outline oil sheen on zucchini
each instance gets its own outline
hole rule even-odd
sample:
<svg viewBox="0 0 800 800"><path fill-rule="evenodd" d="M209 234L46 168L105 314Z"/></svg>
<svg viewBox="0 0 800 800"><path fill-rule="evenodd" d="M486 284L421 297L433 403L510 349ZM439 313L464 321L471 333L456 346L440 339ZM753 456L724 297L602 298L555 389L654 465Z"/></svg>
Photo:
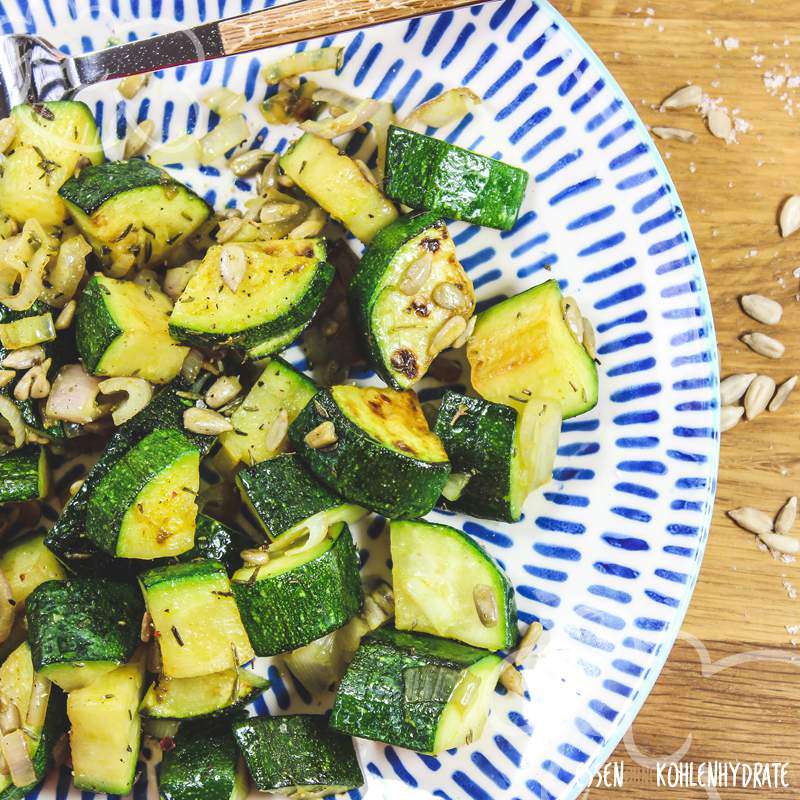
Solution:
<svg viewBox="0 0 800 800"><path fill-rule="evenodd" d="M522 410L449 391L443 396L434 427L450 458L454 475L463 475L464 482L455 495L444 493L441 503L445 508L460 511L477 517L512 522L519 520L525 500L532 491L550 480L561 429L560 404L553 402L544 403L530 398Z"/></svg>
<svg viewBox="0 0 800 800"><path fill-rule="evenodd" d="M234 430L223 433L219 438L224 459L231 468L241 462L252 465L273 457L281 450L285 449L286 441L280 442L278 450L270 448L267 434L285 412L287 422L291 423L319 389L314 381L294 368L281 358L275 357L268 362L241 404L230 417Z"/></svg>
<svg viewBox="0 0 800 800"><path fill-rule="evenodd" d="M46 497L49 489L49 473L47 461L46 448L40 445L28 444L19 449L0 455L0 504L11 502L22 502Z"/></svg>
<svg viewBox="0 0 800 800"><path fill-rule="evenodd" d="M34 668L66 691L72 691L87 685L129 660L138 644L144 606L136 586L97 578L82 578L65 581L53 580L41 584L27 597L26 616Z"/></svg>
<svg viewBox="0 0 800 800"><path fill-rule="evenodd" d="M278 792L285 796L325 797L346 792L364 783L351 738L331 729L324 715L299 714L287 716L254 717L234 723L233 733L256 788L262 792Z"/></svg>
<svg viewBox="0 0 800 800"><path fill-rule="evenodd" d="M462 744L477 741L483 731L503 662L500 656L470 646L420 633L411 633L384 626L365 637L339 686L330 720L331 726L344 733L426 753L435 754Z"/></svg>
<svg viewBox="0 0 800 800"><path fill-rule="evenodd" d="M233 595L227 573L219 562L205 560L154 568L138 576L160 648L164 675L175 678L190 678L211 674L238 667L250 660L254 654Z"/></svg>
<svg viewBox="0 0 800 800"><path fill-rule="evenodd" d="M76 341L79 354L88 371L100 376L137 376L156 383L167 383L178 375L189 348L181 345L170 336L167 322L173 305L168 297L156 289L131 282L112 279L102 275L95 275L82 292L76 314Z"/></svg>
<svg viewBox="0 0 800 800"><path fill-rule="evenodd" d="M258 348L258 357L269 355L263 346L265 340L281 341L288 332L294 337L299 326L308 325L315 314L333 278L334 270L326 261L325 243L321 240L283 240L255 245L227 245L211 247L178 300L170 318L170 333L180 341L199 346L223 345L245 349ZM222 268L232 251L246 260L244 276L235 292L225 283Z"/></svg>
<svg viewBox="0 0 800 800"><path fill-rule="evenodd" d="M244 566L233 575L231 587L256 655L271 656L302 646L344 625L361 609L362 591L359 574L359 558L348 527L342 522L332 527L321 541L279 552L264 565Z"/></svg>
<svg viewBox="0 0 800 800"><path fill-rule="evenodd" d="M416 209L433 211L452 219L463 220L479 225L507 230L514 226L523 200L529 176L525 170L456 146L445 141L397 126L390 126L387 145L385 189L387 195L398 202Z"/></svg>
<svg viewBox="0 0 800 800"><path fill-rule="evenodd" d="M207 718L226 714L233 710L244 707L269 688L269 681L250 670L240 668L232 669L192 678L175 678L159 675L148 689L138 712L148 718L181 720Z"/></svg>
<svg viewBox="0 0 800 800"><path fill-rule="evenodd" d="M412 391L398 392L393 390L340 385L321 390L303 410L289 429L290 440L297 453L318 479L350 501L389 517L417 517L428 513L436 503L450 472L449 461L440 441L430 430L417 397ZM335 433L336 441L324 447L313 447L308 436L323 425Z"/></svg>
<svg viewBox="0 0 800 800"><path fill-rule="evenodd" d="M392 520L390 528L393 584L395 604L395 626L400 630L428 633L494 651L513 648L517 639L517 613L513 586L497 562L467 534L452 527L419 520L412 521Z"/></svg>
<svg viewBox="0 0 800 800"><path fill-rule="evenodd" d="M378 231L396 219L397 211L376 186L367 179L353 160L339 151L337 147L328 140L307 132L287 150L280 160L281 168L298 186L333 217L338 220L362 242L368 243Z"/></svg>
<svg viewBox="0 0 800 800"><path fill-rule="evenodd" d="M86 533L96 545L110 555L124 558L147 559L179 555L193 548L197 509L196 496L199 489L199 470L200 452L194 444L175 429L156 430L133 446L98 483L88 503L86 519Z"/></svg>
<svg viewBox="0 0 800 800"><path fill-rule="evenodd" d="M207 203L190 189L176 180L163 170L142 159L132 159L128 161L110 162L83 169L77 177L70 177L58 191L70 214L93 248L102 265L114 276L124 276L133 269L159 263L168 252L179 245L205 221L212 211Z"/></svg>
<svg viewBox="0 0 800 800"><path fill-rule="evenodd" d="M267 536L274 542L271 551L288 548L304 536L315 540L333 525L343 521L349 523L357 521L367 512L362 507L348 503L321 484L310 474L296 455L287 453L240 471L237 475L236 482L243 500L251 510Z"/></svg>
<svg viewBox="0 0 800 800"><path fill-rule="evenodd" d="M67 210L57 192L63 183L72 176L79 160L86 157L92 164L99 164L105 159L96 123L90 108L81 101L57 101L16 106L10 116L16 124L16 136L4 161L0 184L0 210L23 224L31 218L46 226L63 224L67 216Z"/></svg>
<svg viewBox="0 0 800 800"><path fill-rule="evenodd" d="M471 366L473 386L484 399L522 409L531 398L543 401L557 401L561 406L563 418L567 419L586 412L596 405L598 396L598 376L596 364L566 322L562 305L563 298L557 280L548 281L496 304L480 314L473 334L467 344L467 356Z"/></svg>
<svg viewBox="0 0 800 800"><path fill-rule="evenodd" d="M374 366L384 380L395 389L409 388L423 377L437 352L431 346L438 332L455 313L469 320L476 306L472 283L456 257L455 247L444 222L437 213L424 213L398 219L380 231L366 248L358 269L349 287L351 303Z"/></svg>

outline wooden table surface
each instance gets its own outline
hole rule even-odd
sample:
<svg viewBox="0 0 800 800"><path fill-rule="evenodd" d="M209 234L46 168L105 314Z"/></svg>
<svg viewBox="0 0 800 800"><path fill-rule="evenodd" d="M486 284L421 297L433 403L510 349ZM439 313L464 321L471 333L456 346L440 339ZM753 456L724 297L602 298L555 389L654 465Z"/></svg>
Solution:
<svg viewBox="0 0 800 800"><path fill-rule="evenodd" d="M800 0L555 0L556 5L609 67L647 124L687 128L699 134L696 144L658 141L687 212L696 237L711 295L723 374L762 371L780 381L800 371L800 280L792 273L800 264L800 234L782 241L776 222L781 201L800 190L800 90L790 76L800 73ZM701 576L678 641L649 699L612 759L625 761L625 787L590 789L591 800L636 798L686 800L708 796L706 790L657 788L655 773L637 765L645 757L662 758L688 745L684 761L788 761L793 789L761 789L758 797L800 797L800 728L797 709L800 693L800 632L793 636L786 627L800 626L800 603L792 587L800 587L800 563L781 563L757 548L754 537L733 525L724 512L739 505L752 505L774 513L791 494L800 493L800 389L780 411L740 425L723 436L716 509ZM750 126L735 145L711 137L698 114L687 112L658 113L656 104L685 82L697 83ZM760 292L785 304L784 317L774 334L786 344L786 356L771 362L749 351L737 338L745 331L763 328L740 312L738 297L747 292ZM720 789L721 798L753 798L753 789Z"/></svg>

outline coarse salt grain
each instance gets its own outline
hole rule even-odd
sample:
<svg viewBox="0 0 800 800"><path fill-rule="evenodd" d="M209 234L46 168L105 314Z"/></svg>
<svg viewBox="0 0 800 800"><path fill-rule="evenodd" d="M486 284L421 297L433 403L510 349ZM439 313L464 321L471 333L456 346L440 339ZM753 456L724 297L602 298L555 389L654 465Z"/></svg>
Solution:
<svg viewBox="0 0 800 800"><path fill-rule="evenodd" d="M739 48L740 44L739 39L735 37L728 37L722 42L725 49L729 51L734 50Z"/></svg>

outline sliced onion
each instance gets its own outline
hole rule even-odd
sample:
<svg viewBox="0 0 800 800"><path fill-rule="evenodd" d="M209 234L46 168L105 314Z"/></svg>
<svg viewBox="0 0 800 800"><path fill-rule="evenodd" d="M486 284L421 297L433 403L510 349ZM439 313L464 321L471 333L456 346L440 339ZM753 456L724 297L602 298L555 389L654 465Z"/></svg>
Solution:
<svg viewBox="0 0 800 800"><path fill-rule="evenodd" d="M389 127L397 121L391 103L381 103L380 107L370 120L377 150L376 178L378 182L382 182L385 170L386 157Z"/></svg>
<svg viewBox="0 0 800 800"><path fill-rule="evenodd" d="M227 152L247 140L250 136L250 129L243 115L239 114L222 119L220 123L200 140L200 164L211 164L223 158Z"/></svg>
<svg viewBox="0 0 800 800"><path fill-rule="evenodd" d="M342 109L346 111L353 110L362 100L362 99L331 88L321 88L314 91L312 95L312 101L326 103L327 105Z"/></svg>
<svg viewBox="0 0 800 800"><path fill-rule="evenodd" d="M329 526L323 518L312 517L304 523L303 527L299 528L293 535L284 540L278 539L270 548L270 553L279 552L285 552L292 555L302 553L315 547L325 539Z"/></svg>
<svg viewBox="0 0 800 800"><path fill-rule="evenodd" d="M19 729L10 733L4 734L0 739L0 748L10 772L13 784L18 787L27 787L37 782L37 776L29 752L26 738L23 730Z"/></svg>
<svg viewBox="0 0 800 800"><path fill-rule="evenodd" d="M150 383L142 378L134 377L117 377L105 380L98 384L98 388L101 394L108 395L123 392L127 394L126 398L114 408L111 416L115 425L119 426L126 422L148 405L153 396L153 389Z"/></svg>
<svg viewBox="0 0 800 800"><path fill-rule="evenodd" d="M194 383L200 373L204 360L203 354L198 349L190 349L183 363L180 374L184 379L190 383Z"/></svg>
<svg viewBox="0 0 800 800"><path fill-rule="evenodd" d="M7 639L11 632L15 618L15 610L13 600L13 596L9 582L4 573L0 572L0 642L4 642Z"/></svg>
<svg viewBox="0 0 800 800"><path fill-rule="evenodd" d="M226 87L218 87L210 92L203 100L204 104L212 111L216 113L221 117L225 117L242 112L246 104L246 97L241 93L237 93Z"/></svg>
<svg viewBox="0 0 800 800"><path fill-rule="evenodd" d="M48 305L59 308L67 304L74 296L85 273L87 255L92 252L92 248L83 236L78 234L70 237L62 243L54 263L47 274L46 286L42 294L42 298Z"/></svg>
<svg viewBox="0 0 800 800"><path fill-rule="evenodd" d="M35 672L25 722L25 727L31 730L37 731L42 729L44 722L51 689L51 681Z"/></svg>
<svg viewBox="0 0 800 800"><path fill-rule="evenodd" d="M81 364L72 364L62 367L54 381L47 401L45 413L48 418L81 424L87 424L101 418L107 410L98 405L97 400L101 379L87 373Z"/></svg>
<svg viewBox="0 0 800 800"><path fill-rule="evenodd" d="M322 120L308 120L299 125L303 130L327 139L332 139L349 132L355 130L368 121L379 109L381 104L377 101L372 99L366 99L361 101L351 110L337 117L329 117Z"/></svg>
<svg viewBox="0 0 800 800"><path fill-rule="evenodd" d="M0 418L6 421L13 437L13 449L17 449L23 445L25 441L25 425L19 407L6 395L0 394Z"/></svg>
<svg viewBox="0 0 800 800"><path fill-rule="evenodd" d="M275 84L282 80L309 72L333 69L338 69L341 65L343 47L328 47L306 50L292 54L266 66L262 72L262 76L266 83Z"/></svg>
<svg viewBox="0 0 800 800"><path fill-rule="evenodd" d="M15 311L23 311L29 309L42 293L44 287L43 280L46 268L53 254L52 241L39 222L30 219L24 226L22 232L13 238L0 243L0 302Z"/></svg>
<svg viewBox="0 0 800 800"><path fill-rule="evenodd" d="M417 124L437 128L459 121L475 106L481 103L480 97L467 88L462 87L448 90L413 110L401 123L403 127L410 128Z"/></svg>
<svg viewBox="0 0 800 800"><path fill-rule="evenodd" d="M147 157L150 162L158 166L165 166L171 164L181 164L192 167L197 165L200 161L201 149L200 141L196 137L186 134L162 144L152 149Z"/></svg>
<svg viewBox="0 0 800 800"><path fill-rule="evenodd" d="M52 341L56 338L56 334L51 312L45 314L22 318L9 323L0 324L0 343L8 350L15 350L28 347L46 342Z"/></svg>

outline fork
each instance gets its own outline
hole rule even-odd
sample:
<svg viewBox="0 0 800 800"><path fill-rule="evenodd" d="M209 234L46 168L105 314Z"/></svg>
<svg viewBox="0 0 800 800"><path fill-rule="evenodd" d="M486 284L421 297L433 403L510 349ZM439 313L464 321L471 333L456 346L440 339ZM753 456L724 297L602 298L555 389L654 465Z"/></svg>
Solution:
<svg viewBox="0 0 800 800"><path fill-rule="evenodd" d="M0 118L5 117L15 105L26 102L49 101L69 98L82 88L99 82L281 45L475 4L484 0L296 0L295 2L75 56L67 56L42 37L20 34L0 36Z"/></svg>

